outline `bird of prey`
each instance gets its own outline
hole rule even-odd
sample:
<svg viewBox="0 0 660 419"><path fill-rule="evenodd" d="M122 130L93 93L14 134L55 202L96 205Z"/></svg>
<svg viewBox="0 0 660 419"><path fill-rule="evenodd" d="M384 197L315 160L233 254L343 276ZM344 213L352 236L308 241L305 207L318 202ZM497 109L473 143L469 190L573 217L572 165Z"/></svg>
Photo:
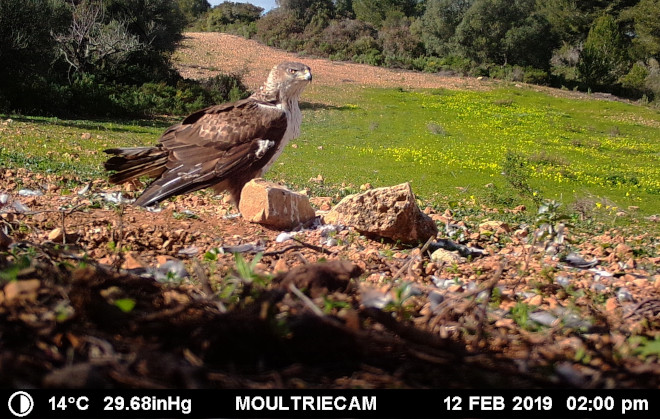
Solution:
<svg viewBox="0 0 660 419"><path fill-rule="evenodd" d="M262 87L248 98L234 102L209 107L191 114L180 123L168 128L160 138L158 144L150 147L115 148L104 151L112 156L104 164L105 169L113 172L108 179L113 183L122 183L135 180L143 176L155 178L133 204L141 206L150 206L170 197L210 187L217 192L228 191L233 203L238 207L242 188L251 179L262 176L280 155L288 142L299 135L302 116L298 102L300 95L312 78L311 69L304 64L293 62L284 62L273 67Z"/></svg>

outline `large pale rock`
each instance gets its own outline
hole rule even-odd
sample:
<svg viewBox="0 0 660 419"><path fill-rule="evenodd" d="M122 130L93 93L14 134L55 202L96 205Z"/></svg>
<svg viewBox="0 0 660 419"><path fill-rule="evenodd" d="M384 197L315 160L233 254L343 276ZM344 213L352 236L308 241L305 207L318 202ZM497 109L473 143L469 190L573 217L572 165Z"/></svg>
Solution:
<svg viewBox="0 0 660 419"><path fill-rule="evenodd" d="M408 243L423 242L436 235L438 231L435 222L420 210L416 203L415 197L409 183L405 183L391 187L372 189L360 194L347 196L343 199L323 217L325 222L329 224L340 224L352 227L363 234L387 238Z"/></svg>
<svg viewBox="0 0 660 419"><path fill-rule="evenodd" d="M246 220L279 229L291 229L314 218L316 213L311 206L308 197L271 182L258 178L247 183L242 189L239 210Z"/></svg>

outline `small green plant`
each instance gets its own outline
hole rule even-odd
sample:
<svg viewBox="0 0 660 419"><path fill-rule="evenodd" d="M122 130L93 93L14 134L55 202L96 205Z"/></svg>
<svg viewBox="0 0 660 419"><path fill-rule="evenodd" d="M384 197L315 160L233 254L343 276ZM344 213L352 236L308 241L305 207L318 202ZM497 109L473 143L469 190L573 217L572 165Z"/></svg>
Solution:
<svg viewBox="0 0 660 419"><path fill-rule="evenodd" d="M644 359L652 356L660 359L660 335L656 335L655 339L651 340L644 336L632 336L629 340L630 343L636 346L634 350L635 354Z"/></svg>
<svg viewBox="0 0 660 419"><path fill-rule="evenodd" d="M565 239L566 229L568 225L563 222L570 219L570 217L558 211L562 204L553 200L546 200L539 207L535 223L536 230L532 238L535 243L545 243L546 246L550 244L563 244Z"/></svg>
<svg viewBox="0 0 660 419"><path fill-rule="evenodd" d="M405 282L393 289L393 299L384 307L384 311L389 311L395 313L399 319L409 319L412 315L414 305L409 301L411 297L421 294L412 282Z"/></svg>
<svg viewBox="0 0 660 419"><path fill-rule="evenodd" d="M136 300L129 298L121 298L123 299L118 299L114 301L114 305L124 312L127 313L131 312L134 308L136 304Z"/></svg>
<svg viewBox="0 0 660 419"><path fill-rule="evenodd" d="M528 158L521 154L508 149L502 163L502 174L511 187L522 197L529 199L538 205L541 199L539 192L531 187L530 181L532 174Z"/></svg>
<svg viewBox="0 0 660 419"><path fill-rule="evenodd" d="M335 299L329 296L323 296L323 312L326 314L330 314L338 310L350 308L350 304L346 301Z"/></svg>
<svg viewBox="0 0 660 419"><path fill-rule="evenodd" d="M522 302L518 302L511 310L511 315L514 321L521 327L526 329L528 326L530 308L528 304Z"/></svg>
<svg viewBox="0 0 660 419"><path fill-rule="evenodd" d="M263 255L262 253L257 253L253 259L249 262L239 253L234 253L235 266L235 270L238 277L240 280L250 283L256 283L260 285L265 285L268 279L256 272L256 267Z"/></svg>

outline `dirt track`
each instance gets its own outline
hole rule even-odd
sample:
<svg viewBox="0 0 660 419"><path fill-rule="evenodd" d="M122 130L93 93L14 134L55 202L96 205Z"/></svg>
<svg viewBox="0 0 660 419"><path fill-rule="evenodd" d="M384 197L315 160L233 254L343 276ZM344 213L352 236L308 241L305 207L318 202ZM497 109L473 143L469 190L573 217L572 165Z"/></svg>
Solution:
<svg viewBox="0 0 660 419"><path fill-rule="evenodd" d="M314 84L337 86L347 83L351 84L384 87L421 88L484 88L489 85L489 81L480 81L474 78L450 77L433 74L390 69L346 62L330 61L326 59L306 57L271 48L252 40L248 40L238 36L212 32L206 33L186 33L180 49L175 54L174 61L181 74L187 78L198 79L216 75L221 72L230 73L245 73L245 83L253 89L259 86L270 69L279 62L289 60L302 61L311 67L314 75Z"/></svg>

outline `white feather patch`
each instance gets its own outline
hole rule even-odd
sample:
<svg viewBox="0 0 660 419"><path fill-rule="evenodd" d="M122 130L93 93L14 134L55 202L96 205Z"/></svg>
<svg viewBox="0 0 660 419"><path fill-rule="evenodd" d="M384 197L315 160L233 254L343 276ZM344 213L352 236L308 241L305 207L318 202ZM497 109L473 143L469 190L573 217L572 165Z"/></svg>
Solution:
<svg viewBox="0 0 660 419"><path fill-rule="evenodd" d="M261 159L266 153L275 143L274 141L268 140L259 140L257 141L258 145L258 148L255 154L258 159Z"/></svg>

